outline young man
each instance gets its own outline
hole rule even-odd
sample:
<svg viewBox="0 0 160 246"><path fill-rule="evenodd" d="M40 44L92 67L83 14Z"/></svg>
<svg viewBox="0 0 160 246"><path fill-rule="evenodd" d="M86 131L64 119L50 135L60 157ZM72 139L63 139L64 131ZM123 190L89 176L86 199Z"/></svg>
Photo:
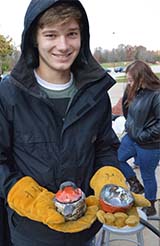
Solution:
<svg viewBox="0 0 160 246"><path fill-rule="evenodd" d="M53 193L57 192L61 183L65 181L72 181L83 190L87 197L93 193L89 185L90 179L99 168L106 165L117 166L117 149L119 142L112 129L111 106L107 91L115 82L95 60L90 52L89 43L89 31L88 20L84 9L79 1L32 0L26 13L21 47L22 53L18 62L11 73L10 77L0 84L0 186L3 196L8 202L7 207L12 244L16 246L74 246L88 246L101 225L97 220L93 224L92 216L88 216L87 211L82 219L73 222L73 227L69 228L67 221L64 227L64 233L61 227L64 222L62 217L52 207Z"/></svg>

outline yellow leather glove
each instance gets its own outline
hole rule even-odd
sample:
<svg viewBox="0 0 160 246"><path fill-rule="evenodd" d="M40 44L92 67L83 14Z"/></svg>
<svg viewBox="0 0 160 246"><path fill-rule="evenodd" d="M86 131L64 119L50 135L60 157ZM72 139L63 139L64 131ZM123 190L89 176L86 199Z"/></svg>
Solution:
<svg viewBox="0 0 160 246"><path fill-rule="evenodd" d="M49 226L50 228L55 230L58 231L62 232L71 233L79 232L86 229L90 228L93 223L97 218L98 205L98 201L95 196L90 196L88 197L87 197L85 201L86 201L87 209L84 215L78 219L74 221L67 221L63 223L59 224L55 224L51 226Z"/></svg>
<svg viewBox="0 0 160 246"><path fill-rule="evenodd" d="M93 196L86 198L86 202L87 208L85 215L76 221L67 221L66 223L64 217L60 213L56 211L56 208L53 201L55 194L42 187L35 181L30 177L26 176L18 181L10 190L7 198L9 206L20 215L36 221L41 222L45 224L52 229L63 232L77 232L81 231L90 227L92 223L97 219L96 214L98 210L98 203L97 199Z"/></svg>
<svg viewBox="0 0 160 246"><path fill-rule="evenodd" d="M34 180L30 177L26 176L19 180L11 189L8 194L7 200L10 207L20 215L26 217L27 217L33 220L41 222L49 226L56 223L63 223L64 221L64 217L56 211L56 209L53 202L54 194L46 189L42 187Z"/></svg>
<svg viewBox="0 0 160 246"><path fill-rule="evenodd" d="M126 213L122 212L110 213L105 213L101 208L97 213L97 217L100 222L104 224L120 227L123 227L127 225L130 226L136 226L139 222L139 217L136 206L137 207L145 207L150 206L150 202L143 196L138 194L132 193L132 194L134 198L135 199L134 204L130 209L128 209ZM124 176L121 172L120 170L111 166L107 166L100 168L94 175L91 180L90 183L91 188L95 191L95 195L99 200L100 193L103 187L107 184L112 184L116 185L121 186L126 189L128 189L128 188L125 177Z"/></svg>

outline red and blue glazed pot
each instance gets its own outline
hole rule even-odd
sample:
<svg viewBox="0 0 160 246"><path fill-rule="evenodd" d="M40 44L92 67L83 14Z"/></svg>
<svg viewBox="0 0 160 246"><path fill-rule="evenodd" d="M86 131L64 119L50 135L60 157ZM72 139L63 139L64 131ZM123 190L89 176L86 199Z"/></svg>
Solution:
<svg viewBox="0 0 160 246"><path fill-rule="evenodd" d="M59 189L55 196L54 201L57 211L63 215L66 221L76 220L84 215L84 214L86 210L85 195L83 191L79 188L72 182L68 181L65 182L61 184Z"/></svg>

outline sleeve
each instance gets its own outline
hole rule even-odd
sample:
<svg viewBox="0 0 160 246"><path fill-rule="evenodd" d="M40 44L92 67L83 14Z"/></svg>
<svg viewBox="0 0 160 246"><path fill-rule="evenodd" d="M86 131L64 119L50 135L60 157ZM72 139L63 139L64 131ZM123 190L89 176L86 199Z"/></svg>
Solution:
<svg viewBox="0 0 160 246"><path fill-rule="evenodd" d="M119 165L117 155L117 151L120 143L118 138L112 128L112 117L111 104L109 96L107 94L107 103L105 107L105 111L104 118L102 121L101 127L100 127L98 136L96 142L96 156L95 160L96 164L96 170L97 170L103 166L109 165L110 166L114 166L118 168L119 168Z"/></svg>
<svg viewBox="0 0 160 246"><path fill-rule="evenodd" d="M160 139L160 93L157 93L154 97L152 104L152 109L150 110L153 116L147 124L145 127L145 124L143 130L139 135L137 141L137 142L142 143L152 142L153 141L157 139Z"/></svg>
<svg viewBox="0 0 160 246"><path fill-rule="evenodd" d="M13 112L12 107L9 107L5 101L1 94L0 97L0 191L2 198L6 198L8 193L10 189L22 176L22 174L17 172L16 169L16 164L12 156L12 141L13 137L12 122L12 118Z"/></svg>

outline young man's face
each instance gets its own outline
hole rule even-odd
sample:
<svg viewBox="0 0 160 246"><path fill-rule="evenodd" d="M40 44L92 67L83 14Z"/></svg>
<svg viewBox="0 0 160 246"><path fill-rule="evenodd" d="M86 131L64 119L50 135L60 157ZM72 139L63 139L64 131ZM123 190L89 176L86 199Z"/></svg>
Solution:
<svg viewBox="0 0 160 246"><path fill-rule="evenodd" d="M81 42L80 28L78 23L73 19L71 19L66 23L64 24L60 23L54 24L50 26L46 26L42 29L39 28L37 34L37 41L39 53L40 67L40 69L46 70L49 72L62 72L69 71L71 66L78 54L80 50Z"/></svg>

